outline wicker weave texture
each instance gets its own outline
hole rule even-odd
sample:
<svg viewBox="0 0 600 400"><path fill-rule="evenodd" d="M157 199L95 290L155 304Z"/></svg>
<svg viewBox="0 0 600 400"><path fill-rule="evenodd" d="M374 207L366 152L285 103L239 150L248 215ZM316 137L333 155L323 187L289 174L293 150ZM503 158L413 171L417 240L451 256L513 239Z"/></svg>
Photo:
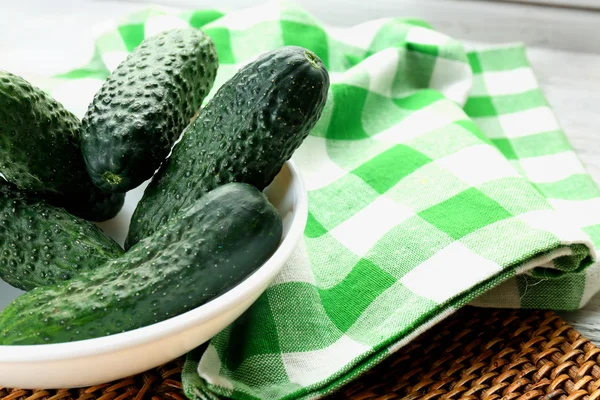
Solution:
<svg viewBox="0 0 600 400"><path fill-rule="evenodd" d="M372 400L418 399L429 400L455 399L466 400L528 400L532 399L581 400L600 400L600 350L552 312L495 310L476 309L467 307L441 323L362 377L343 388L329 399ZM0 400L67 400L184 399L181 389L180 374L183 361L180 359L151 371L116 382L85 389L32 391L0 388Z"/></svg>
<svg viewBox="0 0 600 400"><path fill-rule="evenodd" d="M364 376L342 390L334 399L369 400L415 399L434 400L451 399L472 400L552 399L561 400L587 400L600 399L600 350L555 314L551 312L511 311L497 311L471 308L467 307L422 336L417 340Z"/></svg>
<svg viewBox="0 0 600 400"><path fill-rule="evenodd" d="M114 382L81 389L41 390L34 391L30 390L0 388L0 400L120 400L132 399L139 400L145 399L156 400L168 399L173 400L186 400L181 383L181 373L184 360L182 358L150 371L128 378Z"/></svg>

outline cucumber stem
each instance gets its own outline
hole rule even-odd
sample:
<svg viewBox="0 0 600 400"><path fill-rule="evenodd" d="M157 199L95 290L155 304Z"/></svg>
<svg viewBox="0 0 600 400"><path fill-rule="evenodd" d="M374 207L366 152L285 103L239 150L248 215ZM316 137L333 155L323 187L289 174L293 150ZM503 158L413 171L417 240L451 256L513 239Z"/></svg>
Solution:
<svg viewBox="0 0 600 400"><path fill-rule="evenodd" d="M112 185L119 185L123 180L123 178L111 172L107 171L102 175L104 180L108 183Z"/></svg>
<svg viewBox="0 0 600 400"><path fill-rule="evenodd" d="M315 54L308 50L307 50L304 52L305 56L309 62L314 68L321 69L321 67L319 64L319 59Z"/></svg>

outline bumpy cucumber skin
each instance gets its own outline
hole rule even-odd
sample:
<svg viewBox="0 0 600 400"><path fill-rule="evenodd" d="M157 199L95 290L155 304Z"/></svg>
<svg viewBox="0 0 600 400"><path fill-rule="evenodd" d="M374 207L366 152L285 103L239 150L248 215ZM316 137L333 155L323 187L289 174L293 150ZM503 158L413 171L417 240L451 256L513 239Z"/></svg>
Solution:
<svg viewBox="0 0 600 400"><path fill-rule="evenodd" d="M101 230L91 222L75 217L62 208L54 207L43 200L29 197L8 183L0 181L0 278L13 286L27 291L41 286L45 286L69 279L85 271L93 270L111 259L121 256L124 252L118 244L103 234Z"/></svg>
<svg viewBox="0 0 600 400"><path fill-rule="evenodd" d="M269 184L318 121L326 101L329 84L329 76L321 60L312 53L300 47L288 46L266 53L242 69L219 89L215 96L200 112L197 119L187 128L181 141L174 147L172 155L163 164L146 190L132 217L130 229L126 244L127 249L153 232L207 192L223 184L231 182L243 182L251 184L261 190Z"/></svg>
<svg viewBox="0 0 600 400"><path fill-rule="evenodd" d="M111 261L93 271L84 273L69 281L33 290L16 299L0 315L0 345L21 345L69 342L124 332L152 324L183 313L205 303L236 285L262 265L278 247L282 233L282 221L276 210L256 188L245 184L233 183L221 187L209 193L185 211L183 217L164 227L152 236L141 241L122 257Z"/></svg>
<svg viewBox="0 0 600 400"><path fill-rule="evenodd" d="M0 69L0 171L8 180L20 189L42 197L54 204L65 208L74 214L88 220L101 221L114 217L123 205L124 195L104 193L93 184L87 173L80 146L80 123L76 116L69 112L58 102L39 89L30 84L22 78Z"/></svg>
<svg viewBox="0 0 600 400"><path fill-rule="evenodd" d="M105 191L119 193L132 189L151 177L167 156L172 146L195 114L214 83L218 66L217 54L212 40L197 29L175 29L158 34L143 41L111 75L96 95L82 121L82 150L92 182Z"/></svg>

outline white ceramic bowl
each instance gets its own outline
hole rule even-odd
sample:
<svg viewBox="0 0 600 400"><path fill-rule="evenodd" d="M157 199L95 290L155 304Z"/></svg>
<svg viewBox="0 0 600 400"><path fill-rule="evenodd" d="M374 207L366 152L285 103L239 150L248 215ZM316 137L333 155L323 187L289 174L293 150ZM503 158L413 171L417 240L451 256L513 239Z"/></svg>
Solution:
<svg viewBox="0 0 600 400"><path fill-rule="evenodd" d="M100 384L139 373L175 359L205 342L240 316L264 291L289 257L302 236L308 213L307 194L298 171L293 162L287 162L272 184L265 190L270 200L277 208L284 221L283 239L278 249L264 265L244 281L226 293L208 303L186 313L154 325L116 335L70 343L28 346L0 346L0 387L39 388L72 388ZM128 195L122 213L103 227L120 242L124 239L129 218L144 188L140 188ZM21 292L4 283L0 283L0 310Z"/></svg>

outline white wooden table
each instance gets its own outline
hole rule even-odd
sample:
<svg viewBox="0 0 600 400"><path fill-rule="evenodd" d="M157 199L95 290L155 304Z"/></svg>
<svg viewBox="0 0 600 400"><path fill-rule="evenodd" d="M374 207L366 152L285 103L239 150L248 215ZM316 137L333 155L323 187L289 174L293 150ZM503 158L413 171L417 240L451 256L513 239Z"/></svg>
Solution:
<svg viewBox="0 0 600 400"><path fill-rule="evenodd" d="M366 20L393 15L419 17L427 20L439 30L459 39L488 43L525 42L528 47L528 54L542 87L573 145L594 178L600 183L600 32L600 12L487 1L419 0L376 0L367 2L360 0L295 0L326 23L334 25L352 25ZM61 61L67 55L78 54L83 65L90 59L90 44L93 37L93 26L146 6L142 0L136 1L23 0L18 2L0 2L0 65L3 69L36 72L42 67L49 71L60 72ZM561 314L582 333L600 345L600 294L580 312ZM201 8L238 8L251 5L263 0L157 0L153 2L178 7ZM56 50L32 54L28 49L29 44L41 42ZM47 60L41 66L39 60Z"/></svg>

